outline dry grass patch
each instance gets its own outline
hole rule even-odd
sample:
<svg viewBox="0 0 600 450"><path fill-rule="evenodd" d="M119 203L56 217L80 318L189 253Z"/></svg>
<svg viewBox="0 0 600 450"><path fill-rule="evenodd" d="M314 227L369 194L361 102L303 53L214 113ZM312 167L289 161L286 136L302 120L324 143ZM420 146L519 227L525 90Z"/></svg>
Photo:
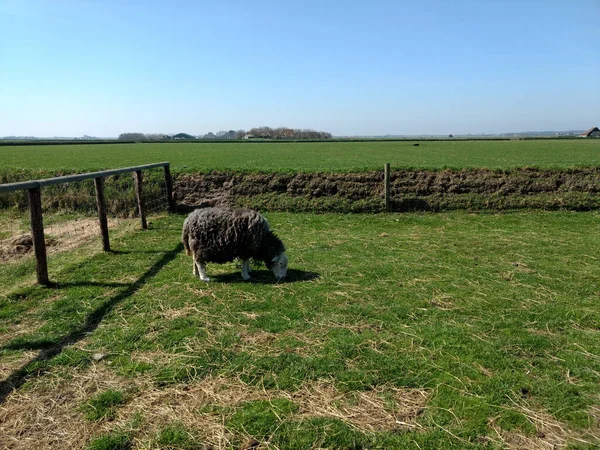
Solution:
<svg viewBox="0 0 600 450"><path fill-rule="evenodd" d="M228 419L237 407L256 400L270 401L285 398L297 405L298 409L288 420L302 420L317 417L336 418L361 431L370 432L410 429L417 430L422 427L416 422L429 397L429 391L414 389L408 390L387 386L366 392L340 392L330 380L323 380L305 385L295 392L268 390L249 385L236 378L213 376L191 384L159 388L146 377L123 378L116 375L102 364L96 364L86 371L73 370L61 376L51 373L31 381L27 387L12 393L0 407L0 448L13 449L47 448L60 449L82 448L95 436L119 429L130 431L136 447L145 447L160 429L175 422L180 423L195 434L201 441L219 448L228 447L237 436L225 426ZM81 406L91 398L110 389L125 393L126 402L115 411L114 420L90 421L85 419ZM142 417L138 425L132 426L137 417Z"/></svg>
<svg viewBox="0 0 600 450"><path fill-rule="evenodd" d="M408 429L417 430L423 427L415 421L423 411L430 395L429 391L422 389L405 389L387 386L370 391L340 392L331 382L319 381L302 387L299 391L288 397L300 406L299 415L304 418L321 417L336 418L348 423L360 431L367 432L387 431Z"/></svg>
<svg viewBox="0 0 600 450"><path fill-rule="evenodd" d="M140 363L145 363L155 367L157 363L161 366L166 366L176 361L188 358L189 359L197 357L186 353L175 353L157 350L154 351L135 351L129 354L128 354L133 362Z"/></svg>
<svg viewBox="0 0 600 450"><path fill-rule="evenodd" d="M441 292L435 292L431 299L428 303L433 307L437 308L444 311L448 311L456 309L456 307L452 301L453 297L449 295L445 294Z"/></svg>
<svg viewBox="0 0 600 450"><path fill-rule="evenodd" d="M276 355L286 352L293 352L299 355L306 356L315 355L325 344L325 334L317 334L314 332L299 332L290 330L279 333L275 333L263 331L245 331L239 333L240 339L240 343L236 348L242 351L252 352L253 354ZM281 343L287 341L285 345Z"/></svg>
<svg viewBox="0 0 600 450"><path fill-rule="evenodd" d="M164 303L160 302L155 305L159 312L160 318L168 320L172 320L184 317L206 317L209 313L205 310L200 310L197 306L188 304L182 307L176 308L167 307Z"/></svg>
<svg viewBox="0 0 600 450"><path fill-rule="evenodd" d="M13 449L43 449L48 448L61 449L84 448L90 437L108 428L106 424L92 422L85 420L80 410L81 405L92 396L108 389L130 392L139 387L142 381L126 380L117 377L109 371L98 365L85 372L73 371L65 377L50 373L31 381L26 387L12 393L0 407L0 448Z"/></svg>
<svg viewBox="0 0 600 450"><path fill-rule="evenodd" d="M383 329L383 321L377 321L372 323L364 320L355 320L351 322L348 322L346 317L334 317L321 322L309 322L319 329L322 335L326 336L328 331L334 329L343 329L349 331L354 334L359 334L369 330L377 332Z"/></svg>
<svg viewBox="0 0 600 450"><path fill-rule="evenodd" d="M568 448L570 444L582 444L589 448L600 445L600 410L597 406L591 407L590 414L596 424L583 432L576 432L571 430L555 418L544 412L534 410L523 403L515 403L514 410L523 414L536 430L536 434L532 436L526 436L515 431L503 430L494 423L494 419L490 420L490 427L504 448L513 449L554 450Z"/></svg>
<svg viewBox="0 0 600 450"><path fill-rule="evenodd" d="M36 351L24 351L17 354L4 355L1 357L0 374L0 380L5 380L13 373L21 368L36 356L40 352Z"/></svg>
<svg viewBox="0 0 600 450"><path fill-rule="evenodd" d="M247 346L252 347L267 347L271 349L271 344L278 338L278 334L265 331L259 331L253 332L242 333L240 337L240 341L243 347Z"/></svg>

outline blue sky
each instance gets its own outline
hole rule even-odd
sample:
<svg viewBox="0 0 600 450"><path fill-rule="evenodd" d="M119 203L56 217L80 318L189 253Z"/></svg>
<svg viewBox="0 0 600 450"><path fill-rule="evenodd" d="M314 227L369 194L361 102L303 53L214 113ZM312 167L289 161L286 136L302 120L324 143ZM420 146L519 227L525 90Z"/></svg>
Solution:
<svg viewBox="0 0 600 450"><path fill-rule="evenodd" d="M600 0L536 0L312 1L276 1L0 0L0 135L65 136L116 136L123 132L204 133L266 125L316 129L344 135L501 133L515 131L583 129L600 125Z"/></svg>

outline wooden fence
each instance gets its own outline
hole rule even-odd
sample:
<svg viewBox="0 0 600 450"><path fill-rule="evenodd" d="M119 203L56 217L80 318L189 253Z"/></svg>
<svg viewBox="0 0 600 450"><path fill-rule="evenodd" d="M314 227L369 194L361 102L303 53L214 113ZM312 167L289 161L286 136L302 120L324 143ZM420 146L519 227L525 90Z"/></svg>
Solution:
<svg viewBox="0 0 600 450"><path fill-rule="evenodd" d="M45 239L44 234L41 188L46 186L90 179L94 180L98 218L104 251L110 251L110 245L105 201L104 196L104 178L112 175L133 172L138 210L142 228L147 230L147 224L142 191L142 171L163 166L165 179L168 207L171 212L174 208L172 181L170 170L170 165L167 161L153 164L88 173L15 183L0 184L0 193L21 190L27 190L29 204L31 231L34 251L36 259L36 272L38 284L50 285L48 276Z"/></svg>

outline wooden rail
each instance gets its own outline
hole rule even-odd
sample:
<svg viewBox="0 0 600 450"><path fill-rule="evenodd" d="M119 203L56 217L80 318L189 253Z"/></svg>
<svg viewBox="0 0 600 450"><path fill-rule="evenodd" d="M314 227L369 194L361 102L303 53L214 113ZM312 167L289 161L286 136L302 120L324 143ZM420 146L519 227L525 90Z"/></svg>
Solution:
<svg viewBox="0 0 600 450"><path fill-rule="evenodd" d="M159 162L161 163L156 163L132 167L108 170L103 171L79 174L44 179L13 183L3 184L0 185L0 192L7 192L35 188L75 181L80 181L93 178L101 177L105 177L118 174L138 171L161 167L169 166L170 162Z"/></svg>
<svg viewBox="0 0 600 450"><path fill-rule="evenodd" d="M0 185L0 193L21 190L27 190L28 194L31 224L32 239L36 261L36 273L38 283L44 285L51 284L48 277L45 240L44 234L41 191L41 187L76 181L94 179L98 216L104 251L110 251L110 247L104 190L104 178L111 175L133 172L135 183L135 191L142 228L147 229L146 217L142 192L142 171L163 166L165 179L168 207L170 211L174 210L174 205L169 161L152 164L95 172L22 182L4 184Z"/></svg>

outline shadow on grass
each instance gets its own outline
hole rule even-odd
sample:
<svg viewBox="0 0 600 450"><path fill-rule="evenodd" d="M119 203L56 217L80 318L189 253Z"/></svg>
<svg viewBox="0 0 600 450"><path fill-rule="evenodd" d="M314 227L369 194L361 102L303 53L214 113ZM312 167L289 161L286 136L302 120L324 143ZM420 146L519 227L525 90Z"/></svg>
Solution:
<svg viewBox="0 0 600 450"><path fill-rule="evenodd" d="M108 282L109 283L101 282L93 282L83 281L81 282L59 282L52 285L53 288L60 289L75 287L105 287L109 288L128 287L131 283L122 283L116 282L112 283Z"/></svg>
<svg viewBox="0 0 600 450"><path fill-rule="evenodd" d="M241 277L241 273L239 272L224 274L209 275L212 280L216 282L231 283L248 283L271 284L285 284L309 281L315 280L320 278L320 274L313 272L294 269L289 269L286 276L283 280L277 281L271 271L267 270L254 270L251 274L251 280L246 281Z"/></svg>
<svg viewBox="0 0 600 450"><path fill-rule="evenodd" d="M26 337L21 339L18 338L14 340L9 342L0 348L2 350L43 350L51 348L56 346L57 341L49 338L31 338L27 339ZM0 382L0 391L2 388L2 382Z"/></svg>
<svg viewBox="0 0 600 450"><path fill-rule="evenodd" d="M113 308L124 300L130 297L158 273L162 268L173 260L183 250L183 246L180 242L174 249L166 253L157 261L135 282L126 285L125 289L107 300L88 315L84 324L67 335L52 342L40 341L38 348L43 348L38 355L16 370L4 380L0 382L0 404L4 402L12 390L20 388L27 380L42 373L46 370L44 364L61 353L65 347L78 342L98 327L104 318ZM65 283L57 287L69 285ZM70 285L77 285L76 282Z"/></svg>

